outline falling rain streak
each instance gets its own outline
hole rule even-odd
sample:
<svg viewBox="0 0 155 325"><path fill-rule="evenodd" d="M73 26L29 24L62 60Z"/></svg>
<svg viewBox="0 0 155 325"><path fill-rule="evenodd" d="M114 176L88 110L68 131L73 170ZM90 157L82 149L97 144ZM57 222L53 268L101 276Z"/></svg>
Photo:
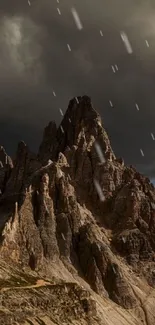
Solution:
<svg viewBox="0 0 155 325"><path fill-rule="evenodd" d="M63 134L64 132L64 130L62 126L60 126L60 128L62 132Z"/></svg>
<svg viewBox="0 0 155 325"><path fill-rule="evenodd" d="M105 163L105 159L101 148L100 146L96 141L94 145L96 150L96 151L100 159L101 164L102 163Z"/></svg>
<svg viewBox="0 0 155 325"><path fill-rule="evenodd" d="M149 44L147 40L145 40L146 46L149 47Z"/></svg>
<svg viewBox="0 0 155 325"><path fill-rule="evenodd" d="M139 107L137 103L135 103L136 108L139 112Z"/></svg>
<svg viewBox="0 0 155 325"><path fill-rule="evenodd" d="M116 73L115 68L113 65L111 67L113 72Z"/></svg>
<svg viewBox="0 0 155 325"><path fill-rule="evenodd" d="M67 44L68 50L71 51L71 48L69 44Z"/></svg>
<svg viewBox="0 0 155 325"><path fill-rule="evenodd" d="M79 101L77 97L75 97L77 104L79 104Z"/></svg>
<svg viewBox="0 0 155 325"><path fill-rule="evenodd" d="M61 233L61 235L64 241L66 241L66 239L63 233Z"/></svg>
<svg viewBox="0 0 155 325"><path fill-rule="evenodd" d="M113 104L111 100L109 100L109 103L112 108L113 106Z"/></svg>
<svg viewBox="0 0 155 325"><path fill-rule="evenodd" d="M61 12L59 8L57 8L58 14L61 15Z"/></svg>
<svg viewBox="0 0 155 325"><path fill-rule="evenodd" d="M99 180L94 179L94 185L98 194L98 195L100 199L100 201L104 202L105 201L105 197L103 193L102 189L98 181Z"/></svg>
<svg viewBox="0 0 155 325"><path fill-rule="evenodd" d="M63 112L61 108L59 108L60 113L63 117L64 116Z"/></svg>
<svg viewBox="0 0 155 325"><path fill-rule="evenodd" d="M142 149L140 149L141 154L144 158L144 153Z"/></svg>
<svg viewBox="0 0 155 325"><path fill-rule="evenodd" d="M131 45L129 41L128 37L125 32L122 31L120 34L123 41L126 49L129 54L132 54L133 52Z"/></svg>
<svg viewBox="0 0 155 325"><path fill-rule="evenodd" d="M80 19L78 14L75 8L72 8L71 11L76 25L77 29L82 30L83 28L83 26Z"/></svg>

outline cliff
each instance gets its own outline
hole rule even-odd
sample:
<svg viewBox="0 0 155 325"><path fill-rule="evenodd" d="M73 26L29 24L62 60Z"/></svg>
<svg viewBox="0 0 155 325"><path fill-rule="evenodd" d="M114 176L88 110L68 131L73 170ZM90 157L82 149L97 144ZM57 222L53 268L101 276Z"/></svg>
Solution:
<svg viewBox="0 0 155 325"><path fill-rule="evenodd" d="M58 129L53 121L45 129L42 142L39 149L38 155L32 154L24 142L19 143L14 161L7 155L3 147L0 148L0 290L1 303L0 312L1 325L17 324L46 325L76 324L103 325L138 325L142 324L151 325L155 323L155 307L155 190L149 179L138 173L134 167L124 165L124 160L116 157L111 147L110 142L99 115L94 108L89 97L83 96L71 100L61 124Z"/></svg>

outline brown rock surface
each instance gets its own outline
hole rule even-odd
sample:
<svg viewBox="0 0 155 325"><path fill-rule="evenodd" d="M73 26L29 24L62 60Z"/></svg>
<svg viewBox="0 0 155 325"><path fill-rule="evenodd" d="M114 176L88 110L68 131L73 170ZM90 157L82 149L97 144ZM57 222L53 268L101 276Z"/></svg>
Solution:
<svg viewBox="0 0 155 325"><path fill-rule="evenodd" d="M114 325L154 325L155 321L155 217L155 190L149 179L140 174L131 166L125 166L121 158L116 158L113 152L106 132L103 127L100 117L93 107L89 97L83 96L71 100L63 120L58 129L54 123L50 122L45 131L38 155L33 154L23 142L19 142L15 162L11 161L1 146L0 151L0 187L1 191L0 202L0 322L3 325L17 324L34 325L89 324Z"/></svg>

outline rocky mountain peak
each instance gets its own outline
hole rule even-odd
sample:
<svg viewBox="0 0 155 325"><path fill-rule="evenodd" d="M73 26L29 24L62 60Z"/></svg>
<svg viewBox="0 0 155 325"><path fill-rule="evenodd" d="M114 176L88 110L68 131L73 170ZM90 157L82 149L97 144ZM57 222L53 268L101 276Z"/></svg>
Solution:
<svg viewBox="0 0 155 325"><path fill-rule="evenodd" d="M0 146L0 167L2 167L8 165L11 167L9 168L13 168L13 163L11 159L7 154L3 146Z"/></svg>
<svg viewBox="0 0 155 325"><path fill-rule="evenodd" d="M116 324L133 325L153 325L155 321L154 305L155 301L155 190L149 179L137 172L133 166L125 166L123 159L115 157L110 142L99 115L95 110L89 97L85 96L72 99L59 127L53 122L49 123L44 132L38 155L31 152L24 142L19 142L14 165L1 146L0 153L0 187L1 191L0 206L0 288L2 295L2 309L1 325L8 324L58 325L67 324L112 325Z"/></svg>
<svg viewBox="0 0 155 325"><path fill-rule="evenodd" d="M53 159L57 159L59 152L64 152L65 150L74 146L82 147L86 150L90 150L95 141L99 141L104 153L107 158L115 157L110 144L107 134L103 128L101 118L92 105L91 99L87 96L73 98L69 103L68 108L58 129L57 130L54 122L50 122L48 126L45 129L42 143L40 147L38 156L44 161L49 158Z"/></svg>

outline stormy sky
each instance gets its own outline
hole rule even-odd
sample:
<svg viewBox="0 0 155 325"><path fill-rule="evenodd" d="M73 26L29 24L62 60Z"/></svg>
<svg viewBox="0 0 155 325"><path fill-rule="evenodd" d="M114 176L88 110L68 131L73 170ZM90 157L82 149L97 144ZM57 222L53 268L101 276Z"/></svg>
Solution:
<svg viewBox="0 0 155 325"><path fill-rule="evenodd" d="M151 133L155 136L155 0L34 0L4 0L0 0L0 142L6 149L9 154L15 152L18 140L23 140L29 145L31 149L36 151L41 140L43 129L50 120L55 120L58 124L61 120L59 108L65 111L69 101L72 97L86 94L91 96L94 106L100 113L109 136L116 155L124 158L126 163L135 165L139 170L151 178L155 178L155 142ZM78 30L71 12L72 7L76 8L83 26L83 30ZM129 54L120 35L121 31L125 32L130 42L133 52ZM118 66L118 70L114 73L111 66ZM70 45L70 52L66 44ZM55 90L56 97L52 96ZM137 102L139 109L135 108ZM108 101L112 101L112 107Z"/></svg>

